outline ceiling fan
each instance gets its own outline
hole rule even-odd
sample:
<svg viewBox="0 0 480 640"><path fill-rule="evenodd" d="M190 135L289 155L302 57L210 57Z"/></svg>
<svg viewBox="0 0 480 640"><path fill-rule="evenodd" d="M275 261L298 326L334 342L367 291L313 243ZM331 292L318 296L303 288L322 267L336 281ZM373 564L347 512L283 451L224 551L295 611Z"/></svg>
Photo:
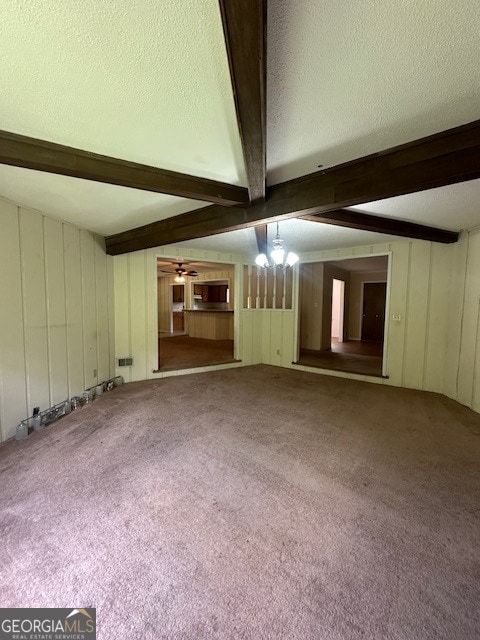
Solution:
<svg viewBox="0 0 480 640"><path fill-rule="evenodd" d="M187 276L194 277L198 275L197 271L193 269L192 270L188 270L184 267L185 263L187 265L190 263L186 263L178 262L179 263L172 262L172 265L177 265L175 269L171 270L163 269L159 268L159 272L175 275L180 278Z"/></svg>

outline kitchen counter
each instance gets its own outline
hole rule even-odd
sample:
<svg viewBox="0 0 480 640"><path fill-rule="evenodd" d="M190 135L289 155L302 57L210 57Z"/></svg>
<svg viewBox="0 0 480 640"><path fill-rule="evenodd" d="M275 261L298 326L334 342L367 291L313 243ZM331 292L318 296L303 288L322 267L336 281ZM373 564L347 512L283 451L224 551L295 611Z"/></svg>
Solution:
<svg viewBox="0 0 480 640"><path fill-rule="evenodd" d="M234 326L234 321L233 310L223 310L207 309L205 310L185 310L186 325L185 330L190 337L214 340L233 340Z"/></svg>

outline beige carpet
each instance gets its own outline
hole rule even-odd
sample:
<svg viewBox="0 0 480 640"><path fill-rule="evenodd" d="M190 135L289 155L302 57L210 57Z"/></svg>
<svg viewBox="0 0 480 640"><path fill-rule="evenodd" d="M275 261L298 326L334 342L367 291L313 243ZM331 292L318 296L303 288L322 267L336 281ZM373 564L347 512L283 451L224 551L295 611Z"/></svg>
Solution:
<svg viewBox="0 0 480 640"><path fill-rule="evenodd" d="M480 417L441 396L262 366L124 385L20 443L12 441L0 447L1 606L96 607L100 639L152 640L157 639L471 640L480 637L479 489Z"/></svg>

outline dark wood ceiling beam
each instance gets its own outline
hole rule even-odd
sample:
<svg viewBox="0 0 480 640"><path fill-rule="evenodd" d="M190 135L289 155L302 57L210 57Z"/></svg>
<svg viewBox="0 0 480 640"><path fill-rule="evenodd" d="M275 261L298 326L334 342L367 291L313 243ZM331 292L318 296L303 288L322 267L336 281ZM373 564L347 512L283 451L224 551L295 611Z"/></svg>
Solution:
<svg viewBox="0 0 480 640"><path fill-rule="evenodd" d="M266 171L266 112L265 108L266 80L266 55L265 51L266 35L266 0L219 0L237 117L247 175L250 200L254 201L265 197Z"/></svg>
<svg viewBox="0 0 480 640"><path fill-rule="evenodd" d="M261 225L254 226L257 246L258 250L258 254L263 254L267 255L267 225Z"/></svg>
<svg viewBox="0 0 480 640"><path fill-rule="evenodd" d="M228 209L216 205L191 212L107 238L107 252L113 254L180 242L284 219L322 214L324 221L330 220L332 225L341 223L338 213L328 214L351 206L480 178L480 120L459 127L319 172L273 186L268 189L266 201L253 203L248 207L232 207ZM423 231L419 238L437 241L439 229L434 228L433 237L427 237ZM444 242L454 241L448 231ZM413 227L408 227L411 237L416 238ZM352 224L357 224L360 213L356 214ZM392 234L391 229L382 233Z"/></svg>
<svg viewBox="0 0 480 640"><path fill-rule="evenodd" d="M442 243L455 243L458 239L458 233L433 227L405 221L368 214L363 212L359 212L348 210L337 210L322 214L302 216L302 219L332 225L409 238L413 238Z"/></svg>
<svg viewBox="0 0 480 640"><path fill-rule="evenodd" d="M119 159L105 156L30 137L4 131L0 131L0 164L4 164L95 181L110 184L226 205L245 204L249 201L247 189L241 187Z"/></svg>
<svg viewBox="0 0 480 640"><path fill-rule="evenodd" d="M273 215L289 214L295 209L298 216L319 213L430 189L480 178L480 120L337 166L277 185L268 191L269 211Z"/></svg>

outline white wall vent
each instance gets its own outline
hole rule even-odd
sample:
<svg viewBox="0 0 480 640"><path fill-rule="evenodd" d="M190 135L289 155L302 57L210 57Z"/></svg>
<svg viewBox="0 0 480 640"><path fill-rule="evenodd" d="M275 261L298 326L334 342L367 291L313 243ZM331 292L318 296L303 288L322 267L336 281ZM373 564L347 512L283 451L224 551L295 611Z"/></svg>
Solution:
<svg viewBox="0 0 480 640"><path fill-rule="evenodd" d="M133 366L133 357L127 357L123 358L118 358L117 361L117 366L120 367L126 367Z"/></svg>

